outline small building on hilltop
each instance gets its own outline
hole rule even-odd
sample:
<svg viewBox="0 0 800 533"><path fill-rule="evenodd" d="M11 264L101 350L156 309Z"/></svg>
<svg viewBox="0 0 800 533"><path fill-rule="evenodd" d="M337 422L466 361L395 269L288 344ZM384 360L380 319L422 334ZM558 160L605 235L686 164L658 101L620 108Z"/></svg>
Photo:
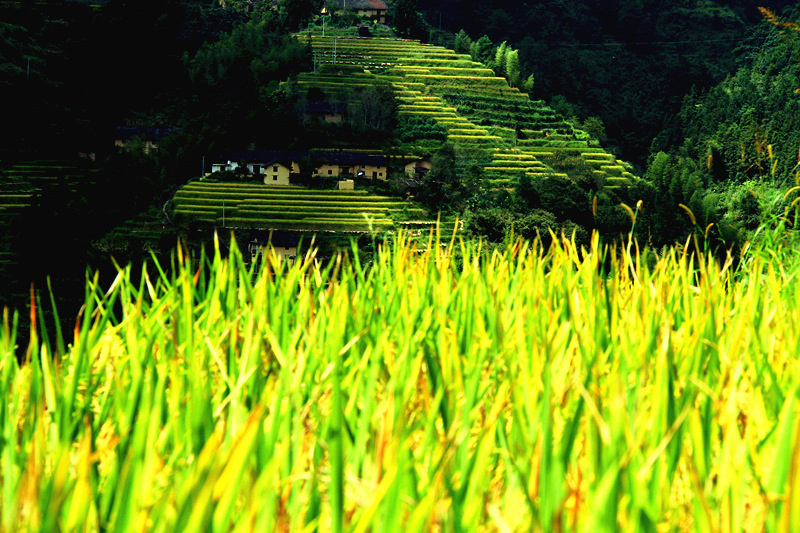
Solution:
<svg viewBox="0 0 800 533"><path fill-rule="evenodd" d="M386 24L388 20L388 6L384 0L332 0L336 5L336 13L340 14L346 9L352 10L359 16L365 16L381 24Z"/></svg>

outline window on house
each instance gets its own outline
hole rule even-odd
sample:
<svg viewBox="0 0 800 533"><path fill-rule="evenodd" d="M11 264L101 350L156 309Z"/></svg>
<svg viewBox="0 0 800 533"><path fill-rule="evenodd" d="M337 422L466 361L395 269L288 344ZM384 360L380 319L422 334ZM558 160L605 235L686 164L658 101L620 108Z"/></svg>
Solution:
<svg viewBox="0 0 800 533"><path fill-rule="evenodd" d="M377 175L379 175L379 177L383 177L383 173L381 172Z"/></svg>
<svg viewBox="0 0 800 533"><path fill-rule="evenodd" d="M277 166L273 166L273 172L278 172L278 166L276 165Z"/></svg>
<svg viewBox="0 0 800 533"><path fill-rule="evenodd" d="M332 175L333 171L332 173L332 169L328 169L328 175Z"/></svg>
<svg viewBox="0 0 800 533"><path fill-rule="evenodd" d="M377 171L373 171L372 173L372 177L377 179L378 175Z"/></svg>
<svg viewBox="0 0 800 533"><path fill-rule="evenodd" d="M273 181L277 181L278 180L278 176L277 175L273 175Z"/></svg>

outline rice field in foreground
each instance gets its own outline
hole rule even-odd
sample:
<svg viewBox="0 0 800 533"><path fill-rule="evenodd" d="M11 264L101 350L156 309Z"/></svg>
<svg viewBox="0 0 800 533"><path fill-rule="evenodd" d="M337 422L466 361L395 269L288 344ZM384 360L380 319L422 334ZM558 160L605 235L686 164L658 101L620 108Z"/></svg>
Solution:
<svg viewBox="0 0 800 533"><path fill-rule="evenodd" d="M797 531L800 526L798 382L800 288L781 267L754 258L734 274L729 263L693 262L676 248L648 267L624 250L603 249L596 243L582 255L565 239L546 252L534 244L518 242L491 254L476 244L457 241L408 242L401 233L393 243L381 246L368 268L353 255L317 267L312 251L291 267L268 258L258 273L247 268L235 248L227 260L216 251L192 261L180 250L169 271L151 263L139 279L122 267L110 288L88 281L85 306L68 344L34 311L35 335L20 366L14 355L16 320L5 312L0 338L0 493L2 531L632 531Z"/></svg>

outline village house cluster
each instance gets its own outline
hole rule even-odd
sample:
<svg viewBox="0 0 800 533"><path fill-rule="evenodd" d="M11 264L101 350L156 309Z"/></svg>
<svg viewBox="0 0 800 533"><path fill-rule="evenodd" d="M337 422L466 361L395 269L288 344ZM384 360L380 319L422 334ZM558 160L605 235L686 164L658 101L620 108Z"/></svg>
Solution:
<svg viewBox="0 0 800 533"><path fill-rule="evenodd" d="M388 178L389 160L386 156L350 151L316 151L312 152L272 150L249 150L226 152L225 161L212 164L212 173L225 171L240 172L259 177L265 185L285 186L291 183L293 176L299 176L301 161L314 161L315 167L311 172L312 177L341 177L339 188L344 189L352 188L356 179L384 180ZM431 168L431 160L426 157L402 158L398 163L402 164L406 175L413 177L426 172Z"/></svg>

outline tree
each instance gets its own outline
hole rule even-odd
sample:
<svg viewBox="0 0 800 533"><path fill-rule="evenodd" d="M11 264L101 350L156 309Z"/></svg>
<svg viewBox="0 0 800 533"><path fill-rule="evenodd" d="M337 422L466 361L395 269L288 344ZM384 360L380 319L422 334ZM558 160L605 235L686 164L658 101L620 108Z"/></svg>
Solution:
<svg viewBox="0 0 800 533"><path fill-rule="evenodd" d="M404 37L413 37L418 36L424 25L419 13L419 0L397 0L392 11L392 19L399 34Z"/></svg>
<svg viewBox="0 0 800 533"><path fill-rule="evenodd" d="M446 141L432 158L430 171L425 176L421 184L420 191L417 195L418 199L432 209L438 211L448 208L455 208L454 202L459 194L459 190L456 169L456 158L454 146Z"/></svg>
<svg viewBox="0 0 800 533"><path fill-rule="evenodd" d="M381 138L390 135L397 123L398 105L393 89L389 84L384 83L356 90L349 96L348 100L359 104L354 110L350 117L351 126L353 133L373 137L377 134Z"/></svg>
<svg viewBox="0 0 800 533"><path fill-rule="evenodd" d="M519 54L518 50L512 50L509 48L506 53L505 58L505 74L509 84L513 87L517 87L520 80L520 71Z"/></svg>
<svg viewBox="0 0 800 533"><path fill-rule="evenodd" d="M497 76L506 77L506 56L509 50L506 42L505 41L496 49L493 67Z"/></svg>
<svg viewBox="0 0 800 533"><path fill-rule="evenodd" d="M488 36L484 35L479 39L471 43L470 48L470 55L474 61L483 63L488 65L492 58L492 50L493 46L492 42Z"/></svg>
<svg viewBox="0 0 800 533"><path fill-rule="evenodd" d="M528 78L525 81L522 88L523 92L530 94L533 90L534 89L535 79L533 74L530 74Z"/></svg>
<svg viewBox="0 0 800 533"><path fill-rule="evenodd" d="M470 54L470 49L472 42L471 38L467 34L462 28L455 36L454 43L454 49L456 53L463 54Z"/></svg>
<svg viewBox="0 0 800 533"><path fill-rule="evenodd" d="M279 18L284 28L293 31L306 26L313 17L321 11L322 3L318 0L279 0L277 5Z"/></svg>
<svg viewBox="0 0 800 533"><path fill-rule="evenodd" d="M583 122L581 129L590 134L594 138L602 142L606 141L607 137L604 122L598 117L588 117Z"/></svg>

